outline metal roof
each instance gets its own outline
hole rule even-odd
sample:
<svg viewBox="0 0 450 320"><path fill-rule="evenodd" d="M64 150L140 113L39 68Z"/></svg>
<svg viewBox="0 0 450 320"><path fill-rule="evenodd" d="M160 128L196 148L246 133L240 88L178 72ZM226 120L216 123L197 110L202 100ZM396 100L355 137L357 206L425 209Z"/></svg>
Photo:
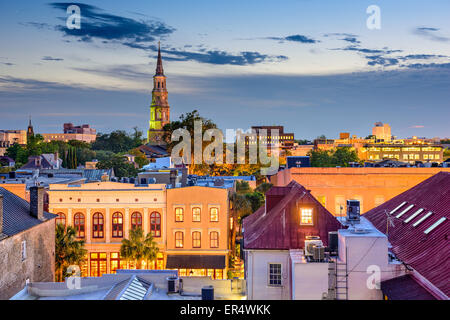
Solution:
<svg viewBox="0 0 450 320"><path fill-rule="evenodd" d="M387 235L393 252L400 260L409 265L446 295L450 297L450 270L447 263L450 252L450 247L448 242L450 207L450 172L440 172L401 194L364 214L364 217L371 221L376 228ZM395 214L390 216L394 226L390 225L387 230L387 216L385 212L389 212L405 201L404 207L415 205L398 219ZM443 221L426 233L424 233L439 221ZM421 208L423 210L416 214Z"/></svg>
<svg viewBox="0 0 450 320"><path fill-rule="evenodd" d="M328 232L337 230L343 228L340 222L311 195L309 191L295 181L291 181L286 187L272 187L266 194L266 206L263 206L254 213L245 218L243 222L244 234L244 249L271 249L278 250L301 249L304 247L304 241L307 236L319 236L326 246L328 243ZM299 223L299 217L297 211L291 208L298 203L302 205L313 206L316 210L315 226L301 226ZM266 207L268 211L266 214Z"/></svg>
<svg viewBox="0 0 450 320"><path fill-rule="evenodd" d="M381 289L383 293L387 296L388 300L436 300L436 298L431 294L415 280L412 276L408 275L403 275L405 276L398 277L385 281L381 281Z"/></svg>
<svg viewBox="0 0 450 320"><path fill-rule="evenodd" d="M8 236L12 236L23 231L31 228L44 222L30 215L30 204L25 200L3 188L0 187L0 194L3 195L3 234ZM47 220L57 217L58 216L44 211L44 218Z"/></svg>

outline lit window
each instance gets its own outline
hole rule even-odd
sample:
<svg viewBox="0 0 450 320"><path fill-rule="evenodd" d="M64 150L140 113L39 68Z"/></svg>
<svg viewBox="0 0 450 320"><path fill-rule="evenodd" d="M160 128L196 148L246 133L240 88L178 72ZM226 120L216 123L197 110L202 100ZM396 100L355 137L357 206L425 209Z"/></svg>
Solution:
<svg viewBox="0 0 450 320"><path fill-rule="evenodd" d="M282 264L275 263L271 263L269 264L268 285L271 286L281 286L282 284L281 265Z"/></svg>
<svg viewBox="0 0 450 320"><path fill-rule="evenodd" d="M184 220L184 212L183 208L176 208L175 211L175 221L178 222L183 222Z"/></svg>
<svg viewBox="0 0 450 320"><path fill-rule="evenodd" d="M150 216L150 230L153 237L161 237L161 217L160 213L156 212L152 212Z"/></svg>
<svg viewBox="0 0 450 320"><path fill-rule="evenodd" d="M85 236L85 219L83 214L81 213L76 213L74 216L74 226L76 230L76 232L77 238L84 238Z"/></svg>
<svg viewBox="0 0 450 320"><path fill-rule="evenodd" d="M112 252L110 255L110 272L112 273L116 273L116 270L119 269L120 269L120 253L116 252Z"/></svg>
<svg viewBox="0 0 450 320"><path fill-rule="evenodd" d="M56 224L62 224L65 228L66 224L66 217L64 213L58 213L58 217L54 220L56 220Z"/></svg>
<svg viewBox="0 0 450 320"><path fill-rule="evenodd" d="M131 217L131 228L133 229L142 228L142 217L141 213L137 212L134 212Z"/></svg>
<svg viewBox="0 0 450 320"><path fill-rule="evenodd" d="M123 237L123 217L121 213L116 212L116 213L113 214L112 219L112 237L115 238Z"/></svg>
<svg viewBox="0 0 450 320"><path fill-rule="evenodd" d="M195 222L200 222L201 220L201 209L197 207L196 207L192 209L192 221Z"/></svg>
<svg viewBox="0 0 450 320"><path fill-rule="evenodd" d="M201 246L201 233L197 231L196 231L192 233L192 247L195 248L200 248Z"/></svg>
<svg viewBox="0 0 450 320"><path fill-rule="evenodd" d="M210 247L213 248L218 248L219 246L219 233L216 231L214 231L210 233Z"/></svg>
<svg viewBox="0 0 450 320"><path fill-rule="evenodd" d="M314 211L310 208L302 208L301 211L300 224L303 225L312 225L313 223L313 216L312 211Z"/></svg>
<svg viewBox="0 0 450 320"><path fill-rule="evenodd" d="M103 238L104 236L104 221L103 214L99 213L95 213L93 216L93 238Z"/></svg>
<svg viewBox="0 0 450 320"><path fill-rule="evenodd" d="M218 222L219 220L219 213L218 208L214 208L216 207L210 209L210 221L213 222Z"/></svg>
<svg viewBox="0 0 450 320"><path fill-rule="evenodd" d="M183 248L184 244L184 237L183 232L177 231L179 232L175 232L175 247L178 248Z"/></svg>

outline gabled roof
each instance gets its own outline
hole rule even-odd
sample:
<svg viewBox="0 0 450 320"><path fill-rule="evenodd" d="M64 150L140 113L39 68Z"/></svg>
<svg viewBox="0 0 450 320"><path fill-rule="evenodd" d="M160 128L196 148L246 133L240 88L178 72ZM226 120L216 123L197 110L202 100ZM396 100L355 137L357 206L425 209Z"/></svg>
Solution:
<svg viewBox="0 0 450 320"><path fill-rule="evenodd" d="M381 232L386 233L387 223L387 211L394 226L389 225L387 235L393 251L398 258L411 267L446 295L450 297L450 270L446 262L450 252L450 248L448 240L450 211L450 172L441 172L379 206L367 212L364 216Z"/></svg>
<svg viewBox="0 0 450 320"><path fill-rule="evenodd" d="M436 298L432 295L422 286L410 275L403 275L405 276L398 277L385 281L381 281L381 289L383 293L387 296L388 300L436 300Z"/></svg>
<svg viewBox="0 0 450 320"><path fill-rule="evenodd" d="M311 195L309 191L295 181L291 181L286 187L272 187L266 194L266 199L272 198L270 205L267 213L265 206L259 208L256 212L245 218L243 222L244 234L244 249L271 249L278 250L303 249L305 237L309 235L319 235L325 246L328 244L328 231L336 231L343 227L338 220ZM300 227L297 217L292 215L290 208L296 202L300 202L309 205L313 205L317 209L317 213L316 225L311 227L307 226Z"/></svg>
<svg viewBox="0 0 450 320"><path fill-rule="evenodd" d="M0 194L3 195L3 234L7 236L12 236L23 231L31 228L35 226L44 222L30 215L30 204L26 201L18 196L10 192L5 189L0 187ZM57 215L52 214L44 211L44 217L46 220L55 218Z"/></svg>

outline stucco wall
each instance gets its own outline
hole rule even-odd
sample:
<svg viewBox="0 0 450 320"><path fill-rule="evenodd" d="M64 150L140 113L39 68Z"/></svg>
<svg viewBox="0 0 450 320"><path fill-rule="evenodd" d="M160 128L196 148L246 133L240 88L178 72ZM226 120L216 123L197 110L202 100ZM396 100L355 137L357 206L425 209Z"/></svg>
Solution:
<svg viewBox="0 0 450 320"><path fill-rule="evenodd" d="M324 292L325 294L328 290L328 263L293 263L293 276L292 300L321 300Z"/></svg>
<svg viewBox="0 0 450 320"><path fill-rule="evenodd" d="M0 241L0 251L2 255L0 259L0 299L8 299L24 288L27 278L31 282L42 282L54 280L54 264L55 242L55 221L52 219L23 232ZM27 252L27 258L22 261L22 241L26 240Z"/></svg>

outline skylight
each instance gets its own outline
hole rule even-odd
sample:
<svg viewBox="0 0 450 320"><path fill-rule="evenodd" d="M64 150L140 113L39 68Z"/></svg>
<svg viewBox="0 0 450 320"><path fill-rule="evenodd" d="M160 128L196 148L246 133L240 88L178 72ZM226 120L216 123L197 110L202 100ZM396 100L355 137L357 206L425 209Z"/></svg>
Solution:
<svg viewBox="0 0 450 320"><path fill-rule="evenodd" d="M410 205L396 216L396 218L399 218L412 208L414 205L412 204Z"/></svg>
<svg viewBox="0 0 450 320"><path fill-rule="evenodd" d="M425 220L430 216L432 215L432 212L431 211L429 212L413 224L413 227L415 227L422 223Z"/></svg>
<svg viewBox="0 0 450 320"><path fill-rule="evenodd" d="M425 210L422 208L418 210L405 220L404 222L407 223L414 219L417 216L423 211Z"/></svg>
<svg viewBox="0 0 450 320"><path fill-rule="evenodd" d="M441 218L428 228L423 232L426 234L427 234L431 232L432 231L446 220L446 217L443 217Z"/></svg>
<svg viewBox="0 0 450 320"><path fill-rule="evenodd" d="M404 205L407 203L406 201L402 203L390 212L390 214L393 214L394 213Z"/></svg>

